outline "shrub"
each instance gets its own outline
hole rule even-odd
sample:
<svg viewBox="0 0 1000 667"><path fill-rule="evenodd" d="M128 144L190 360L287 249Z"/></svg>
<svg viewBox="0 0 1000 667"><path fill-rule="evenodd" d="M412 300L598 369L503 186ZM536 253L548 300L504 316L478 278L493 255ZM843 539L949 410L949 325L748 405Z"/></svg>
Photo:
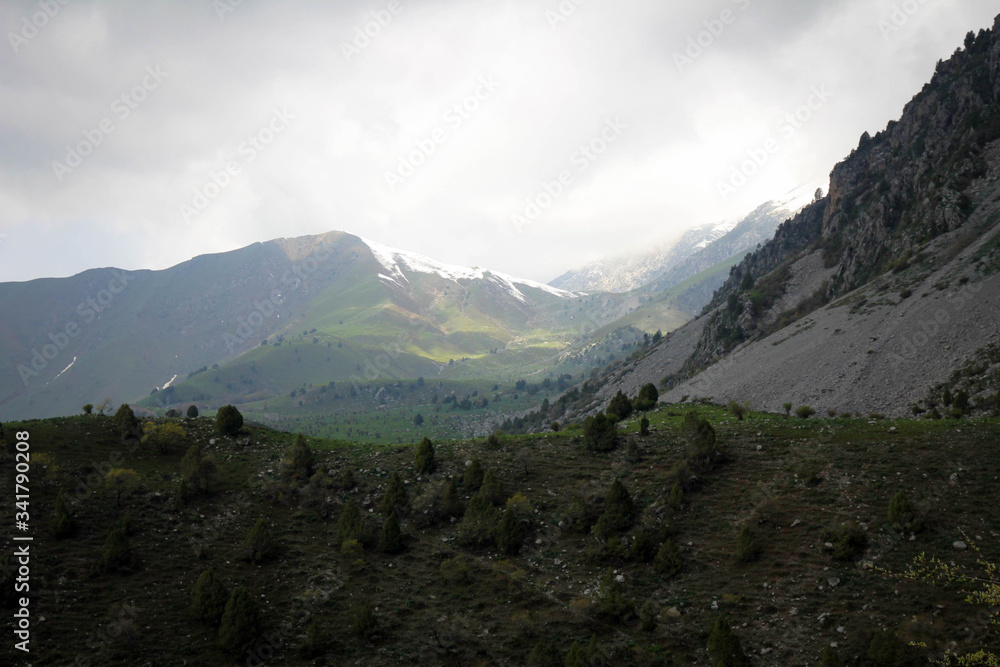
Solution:
<svg viewBox="0 0 1000 667"><path fill-rule="evenodd" d="M594 528L594 532L600 539L605 540L611 537L622 534L630 528L634 520L635 514L635 506L629 493L621 481L616 479L612 484L606 495L604 509Z"/></svg>
<svg viewBox="0 0 1000 667"><path fill-rule="evenodd" d="M650 423L648 417L643 416L640 422L640 435L645 436L649 435L650 429Z"/></svg>
<svg viewBox="0 0 1000 667"><path fill-rule="evenodd" d="M315 456L302 434L297 434L293 442L280 463L282 477L288 480L306 480L311 477L315 469Z"/></svg>
<svg viewBox="0 0 1000 667"><path fill-rule="evenodd" d="M257 640L261 626L260 610L257 603L244 586L238 586L231 594L225 608L221 621L221 626L218 634L220 647L232 656L236 656L240 654Z"/></svg>
<svg viewBox="0 0 1000 667"><path fill-rule="evenodd" d="M238 434L242 428L244 423L243 416L235 406L231 405L226 405L219 409L216 416L216 428L220 434L228 436L234 436Z"/></svg>
<svg viewBox="0 0 1000 667"><path fill-rule="evenodd" d="M390 512L384 524L379 546L380 550L384 553L391 555L399 554L403 549L402 537L398 520L395 512Z"/></svg>
<svg viewBox="0 0 1000 667"><path fill-rule="evenodd" d="M785 416L789 418L791 410L794 404L791 403L784 403L783 406L782 406L785 412Z"/></svg>
<svg viewBox="0 0 1000 667"><path fill-rule="evenodd" d="M452 517L456 517L462 514L462 509L456 481L453 477L448 482L440 502L440 515L445 518Z"/></svg>
<svg viewBox="0 0 1000 667"><path fill-rule="evenodd" d="M355 609L351 629L352 633L359 638L366 641L370 640L377 630L378 623L372 607L369 603L364 603Z"/></svg>
<svg viewBox="0 0 1000 667"><path fill-rule="evenodd" d="M914 509L903 491L899 491L891 498L887 511L887 518L890 524L898 529L912 532L916 532L922 528L922 523L918 518Z"/></svg>
<svg viewBox="0 0 1000 667"><path fill-rule="evenodd" d="M496 532L499 521L499 512L480 490L473 496L458 528L458 542L464 546L480 548L487 546L495 540Z"/></svg>
<svg viewBox="0 0 1000 667"><path fill-rule="evenodd" d="M85 415L91 415L93 411L93 404L87 403L82 406L82 410Z"/></svg>
<svg viewBox="0 0 1000 667"><path fill-rule="evenodd" d="M159 453L163 454L180 445L186 437L184 430L179 424L172 423L158 424L151 422L147 422L144 428L144 435L141 440L143 444L155 448Z"/></svg>
<svg viewBox="0 0 1000 667"><path fill-rule="evenodd" d="M415 456L415 463L417 474L429 474L434 472L436 468L435 453L432 442L429 438L424 437L418 447Z"/></svg>
<svg viewBox="0 0 1000 667"><path fill-rule="evenodd" d="M728 408L731 413L736 417L738 421L742 421L747 411L745 406L739 403L735 401L730 401Z"/></svg>
<svg viewBox="0 0 1000 667"><path fill-rule="evenodd" d="M220 625L229 597L229 593L223 583L216 576L212 567L208 567L199 577L194 588L192 602L192 611L199 620L213 627Z"/></svg>
<svg viewBox="0 0 1000 667"><path fill-rule="evenodd" d="M820 667L842 667L843 663L838 652L831 646L827 645L822 653L821 658Z"/></svg>
<svg viewBox="0 0 1000 667"><path fill-rule="evenodd" d="M442 577L447 583L464 585L470 583L472 579L472 572L464 556L460 554L452 558L446 559L442 561L439 567L439 571Z"/></svg>
<svg viewBox="0 0 1000 667"><path fill-rule="evenodd" d="M469 492L477 492L482 485L484 474L483 469L478 458L473 458L471 462L465 469L462 484L464 489Z"/></svg>
<svg viewBox="0 0 1000 667"><path fill-rule="evenodd" d="M711 630L708 641L707 648L710 664L714 667L742 667L749 664L738 637L733 632L725 618L721 615L716 620Z"/></svg>
<svg viewBox="0 0 1000 667"><path fill-rule="evenodd" d="M588 667L589 663L587 652L579 642L574 642L570 648L565 658L564 667Z"/></svg>
<svg viewBox="0 0 1000 667"><path fill-rule="evenodd" d="M604 576L600 585L600 593L596 601L594 610L597 617L612 622L619 622L623 620L634 612L633 602L625 597L621 583L617 581L613 572L608 571Z"/></svg>
<svg viewBox="0 0 1000 667"><path fill-rule="evenodd" d="M559 651L554 647L552 643L543 639L539 639L528 657L527 664L530 667L563 667L563 659Z"/></svg>
<svg viewBox="0 0 1000 667"><path fill-rule="evenodd" d="M683 564L678 545L672 539L667 539L660 547L654 560L654 566L659 573L666 579L671 579L681 571Z"/></svg>
<svg viewBox="0 0 1000 667"><path fill-rule="evenodd" d="M866 532L856 522L852 521L836 529L824 531L824 537L828 543L832 544L832 557L839 561L853 561L862 555L867 546L868 540Z"/></svg>
<svg viewBox="0 0 1000 667"><path fill-rule="evenodd" d="M498 479L493 470L487 470L484 476L482 485L480 491L492 504L497 505L503 503L506 497L502 482Z"/></svg>
<svg viewBox="0 0 1000 667"><path fill-rule="evenodd" d="M648 383L642 386L635 401L635 409L641 411L647 411L652 409L657 403L659 396L656 386L652 383Z"/></svg>
<svg viewBox="0 0 1000 667"><path fill-rule="evenodd" d="M360 511L352 498L345 503L338 520L335 544L340 546L347 540L358 540L361 536L361 532L362 524Z"/></svg>
<svg viewBox="0 0 1000 667"><path fill-rule="evenodd" d="M414 417L413 421L415 426L419 427L423 425L425 420L421 413L417 413Z"/></svg>
<svg viewBox="0 0 1000 667"><path fill-rule="evenodd" d="M217 472L217 467L213 457L204 453L200 444L193 444L187 451L182 459L180 464L182 479L186 489L195 491L199 493L209 493L212 482Z"/></svg>
<svg viewBox="0 0 1000 667"><path fill-rule="evenodd" d="M807 419L811 417L817 413L812 407L806 405L802 405L795 410L796 416L803 419Z"/></svg>
<svg viewBox="0 0 1000 667"><path fill-rule="evenodd" d="M193 404L188 407L186 411L186 415L189 419L193 419L199 417L199 411L196 405Z"/></svg>
<svg viewBox="0 0 1000 667"><path fill-rule="evenodd" d="M707 470L723 460L723 453L717 445L716 432L707 419L703 418L695 411L691 411L686 414L682 424L682 432L688 444L689 464L698 470Z"/></svg>
<svg viewBox="0 0 1000 667"><path fill-rule="evenodd" d="M630 551L632 560L642 563L648 563L654 560L657 552L656 544L647 532L641 529L635 536L631 544Z"/></svg>
<svg viewBox="0 0 1000 667"><path fill-rule="evenodd" d="M385 493L380 504L380 510L382 514L387 515L395 511L397 507L405 507L408 501L408 496L398 472L394 471L391 476Z"/></svg>
<svg viewBox="0 0 1000 667"><path fill-rule="evenodd" d="M763 549L761 537L755 527L750 524L745 524L741 530L737 539L736 552L737 560L741 562L751 562L757 559Z"/></svg>
<svg viewBox="0 0 1000 667"><path fill-rule="evenodd" d="M679 482L675 481L671 488L668 501L670 507L676 510L680 510L683 505L683 488Z"/></svg>
<svg viewBox="0 0 1000 667"><path fill-rule="evenodd" d="M299 648L299 654L305 658L315 658L323 653L327 646L327 634L320 625L317 618L313 618L307 629L306 636Z"/></svg>
<svg viewBox="0 0 1000 667"><path fill-rule="evenodd" d="M496 540L497 546L501 553L508 555L516 555L520 550L526 536L526 529L520 518L517 516L515 511L508 509L503 514L499 522L496 533Z"/></svg>
<svg viewBox="0 0 1000 667"><path fill-rule="evenodd" d="M633 407L632 402L620 389L615 396L611 400L607 409L607 414L614 417L618 420L623 420L630 416L633 411Z"/></svg>
<svg viewBox="0 0 1000 667"><path fill-rule="evenodd" d="M180 416L180 411L174 408L169 408L171 409L166 410L164 414L165 418L176 418Z"/></svg>
<svg viewBox="0 0 1000 667"><path fill-rule="evenodd" d="M101 550L100 564L102 569L107 572L126 572L131 571L135 564L135 559L125 531L122 526L117 525L110 532Z"/></svg>
<svg viewBox="0 0 1000 667"><path fill-rule="evenodd" d="M76 526L75 520L65 500L63 491L59 490L55 503L53 525L54 533L57 538L63 538L71 536L75 532Z"/></svg>
<svg viewBox="0 0 1000 667"><path fill-rule="evenodd" d="M264 519L259 519L248 534L244 542L243 553L244 558L256 564L264 561L272 555L276 549L268 527Z"/></svg>
<svg viewBox="0 0 1000 667"><path fill-rule="evenodd" d="M893 667L898 664L899 642L894 632L878 630L873 635L868 650L868 657L876 667Z"/></svg>
<svg viewBox="0 0 1000 667"><path fill-rule="evenodd" d="M626 462L633 464L640 463L642 459L640 450L634 437L629 437L627 441L625 456Z"/></svg>
<svg viewBox="0 0 1000 667"><path fill-rule="evenodd" d="M583 423L584 444L588 450L600 452L608 452L614 450L617 445L617 434L616 419L612 416L608 416L600 412L593 416L587 417Z"/></svg>
<svg viewBox="0 0 1000 667"><path fill-rule="evenodd" d="M656 628L660 611L659 607L654 600L650 599L643 604L640 610L639 616L640 622L640 629L645 632L653 632Z"/></svg>

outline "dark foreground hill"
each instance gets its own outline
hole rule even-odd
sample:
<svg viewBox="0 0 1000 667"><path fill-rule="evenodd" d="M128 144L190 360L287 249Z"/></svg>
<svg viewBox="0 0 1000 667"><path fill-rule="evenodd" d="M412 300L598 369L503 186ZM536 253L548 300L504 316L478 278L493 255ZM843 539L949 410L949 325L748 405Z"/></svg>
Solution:
<svg viewBox="0 0 1000 667"><path fill-rule="evenodd" d="M414 446L380 448L314 439L315 473L304 451L288 456L293 436L249 425L235 436L218 436L210 419L165 420L185 435L162 453L148 440L123 443L111 417L85 416L5 425L3 489L14 490L13 445L17 431L29 433L31 655L23 656L4 641L0 663L41 665L404 665L649 665L708 664L705 647L723 641L710 630L723 619L755 665L851 664L856 665L924 664L928 655L997 647L983 608L964 602L963 587L894 579L877 568L900 572L922 551L979 574L972 539L991 563L1000 559L1000 533L994 517L1000 498L999 420L891 421L858 418L802 419L754 412L739 421L721 408L697 406L712 428L684 426L689 406L662 405L649 414L651 432L641 436L637 416L620 425L612 452L589 451L579 426L553 434L434 443L434 472L418 471ZM214 573L221 603L203 589L200 612L217 619L226 600L235 600L222 632L192 609L196 584L208 569ZM206 468L192 467L191 445L200 445L219 467L204 493L198 490ZM400 533L387 526L386 490L402 481L394 506ZM11 617L11 561L4 561L4 616ZM61 490L72 521L55 509ZM3 554L14 551L9 530L3 537ZM253 621L233 629L236 617ZM3 521L14 524L9 504Z"/></svg>

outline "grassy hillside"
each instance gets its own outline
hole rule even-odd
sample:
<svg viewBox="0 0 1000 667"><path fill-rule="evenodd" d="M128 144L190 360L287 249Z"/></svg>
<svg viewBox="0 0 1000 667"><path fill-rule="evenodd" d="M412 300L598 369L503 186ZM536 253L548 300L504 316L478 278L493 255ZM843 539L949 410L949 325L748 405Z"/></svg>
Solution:
<svg viewBox="0 0 1000 667"><path fill-rule="evenodd" d="M741 422L719 407L696 406L714 428L723 458L687 477L677 464L691 460L682 419L692 406L663 405L649 414L651 433L640 436L637 416L619 426L619 448L606 454L586 451L579 426L553 434L501 438L499 442L459 440L435 442L437 471L417 474L412 446L379 446L310 438L321 472L309 480L282 479L280 461L293 436L250 424L236 437L217 436L210 419L177 420L187 439L162 454L143 444L123 444L108 417L77 417L3 425L8 445L16 430L29 430L31 447L32 601L32 665L228 664L215 630L191 615L191 594L196 580L210 565L227 588L244 585L258 605L263 623L248 649L266 664L386 665L409 664L489 665L560 664L568 651L592 650L608 665L704 664L710 627L724 614L754 664L816 664L829 645L846 664L922 664L920 656L956 641L960 650L997 645L982 615L959 588L894 580L871 565L899 571L922 551L976 571L976 553L952 546L966 531L992 563L1000 559L1000 536L996 524L999 420L891 421L858 418L800 419L754 412ZM439 493L454 477L461 506L468 506L473 490L463 484L467 463L475 458L501 482L497 500L523 494L507 511L523 518L524 536L505 554L496 545L462 546L463 521L446 518ZM181 458L190 443L200 443L217 461L220 473L207 495L180 496ZM384 521L378 507L393 471L401 475L409 500L400 507L403 551L393 556L378 548ZM98 566L105 538L128 512L135 565L118 571ZM600 520L612 482L620 480L636 506L632 526L596 535L615 522ZM868 538L857 560L836 560L829 547L843 524L854 521ZM267 522L277 551L257 564L244 559L244 540L259 518ZM338 549L337 522L348 499L361 508L360 544ZM890 499L901 490L915 508L923 529L901 530L886 519ZM65 489L77 525L75 535L56 539L51 524L56 493ZM109 467L130 468L138 475L139 488L117 500L102 482ZM737 537L746 525L756 533L761 550L754 560L737 560ZM648 560L667 539L679 546L680 572ZM896 663L869 659L873 638L876 649L897 651ZM13 465L4 465L4 488L13 493ZM14 660L10 641L0 647L0 662ZM677 479L686 482L682 500L670 495ZM927 650L905 647L910 640L927 642Z"/></svg>

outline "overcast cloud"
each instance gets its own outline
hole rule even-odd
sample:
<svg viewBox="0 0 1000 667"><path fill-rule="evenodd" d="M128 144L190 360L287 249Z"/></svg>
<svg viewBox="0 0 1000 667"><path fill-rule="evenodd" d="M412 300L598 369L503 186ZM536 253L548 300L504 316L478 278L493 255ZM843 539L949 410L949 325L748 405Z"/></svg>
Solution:
<svg viewBox="0 0 1000 667"><path fill-rule="evenodd" d="M267 239L343 230L452 263L483 266L542 282L598 257L642 249L694 225L733 218L796 188L826 188L831 167L854 148L862 131L878 132L931 77L937 60L950 56L968 31L992 26L996 0L722 0L680 2L659 0L441 0L270 2L223 0L100 2L51 0L0 4L0 281L70 275L92 267L165 268L199 254L229 250ZM719 186L751 155L764 163L738 187L721 194Z"/></svg>

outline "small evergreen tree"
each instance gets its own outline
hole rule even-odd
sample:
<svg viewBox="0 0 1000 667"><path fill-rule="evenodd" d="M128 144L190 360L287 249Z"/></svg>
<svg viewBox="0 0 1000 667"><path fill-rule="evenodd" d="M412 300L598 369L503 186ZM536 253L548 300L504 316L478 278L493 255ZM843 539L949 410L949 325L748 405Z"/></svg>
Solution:
<svg viewBox="0 0 1000 667"><path fill-rule="evenodd" d="M716 620L711 630L707 646L707 650L712 667L743 667L749 664L738 637L731 629L725 617L719 616Z"/></svg>
<svg viewBox="0 0 1000 667"><path fill-rule="evenodd" d="M124 528L120 525L116 525L110 532L101 550L101 568L107 572L130 572L135 564L135 559Z"/></svg>
<svg viewBox="0 0 1000 667"><path fill-rule="evenodd" d="M181 461L180 467L185 488L187 492L209 493L218 469L213 457L204 453L200 444L193 444L187 451Z"/></svg>
<svg viewBox="0 0 1000 667"><path fill-rule="evenodd" d="M93 410L93 404L87 403L82 406L82 410L85 415L91 415Z"/></svg>
<svg viewBox="0 0 1000 667"><path fill-rule="evenodd" d="M640 422L640 435L645 436L649 435L650 429L650 423L648 417L643 416Z"/></svg>
<svg viewBox="0 0 1000 667"><path fill-rule="evenodd" d="M737 538L736 553L737 559L741 562L751 562L757 559L762 550L762 542L759 533L752 525L748 523L743 526Z"/></svg>
<svg viewBox="0 0 1000 667"><path fill-rule="evenodd" d="M899 529L904 530L910 530L914 524L916 516L914 511L909 501L904 492L900 491L894 495L890 501L887 512L887 518L890 524Z"/></svg>
<svg viewBox="0 0 1000 667"><path fill-rule="evenodd" d="M679 482L675 481L671 488L668 501L670 507L677 511L679 511L682 507L684 498L683 493L683 489Z"/></svg>
<svg viewBox="0 0 1000 667"><path fill-rule="evenodd" d="M482 491L478 491L472 498L465 512L458 529L458 542L465 546L480 548L487 546L494 541L500 517L496 508L484 495Z"/></svg>
<svg viewBox="0 0 1000 667"><path fill-rule="evenodd" d="M350 499L344 505L337 523L336 543L339 547L347 540L359 540L361 536L361 532L362 524L360 511L354 501Z"/></svg>
<svg viewBox="0 0 1000 667"><path fill-rule="evenodd" d="M641 452L634 437L629 437L626 444L625 457L627 463L636 464L640 463L642 459Z"/></svg>
<svg viewBox="0 0 1000 667"><path fill-rule="evenodd" d="M647 383L641 387L635 402L635 409L641 411L647 411L652 409L657 403L659 396L656 386L652 383Z"/></svg>
<svg viewBox="0 0 1000 667"><path fill-rule="evenodd" d="M199 415L199 411L196 405L192 404L187 408L186 415L190 419L196 419Z"/></svg>
<svg viewBox="0 0 1000 667"><path fill-rule="evenodd" d="M395 512L390 512L384 524L379 547L382 552L391 555L399 554L403 548L402 538L398 519Z"/></svg>
<svg viewBox="0 0 1000 667"><path fill-rule="evenodd" d="M619 421L625 419L631 415L633 411L633 405L629 398L620 390L616 394L612 399L607 409L607 414L614 417Z"/></svg>
<svg viewBox="0 0 1000 667"><path fill-rule="evenodd" d="M127 404L122 404L117 411L112 419L113 423L118 430L123 440L142 437L141 423L134 413L131 407Z"/></svg>
<svg viewBox="0 0 1000 667"><path fill-rule="evenodd" d="M587 655L586 651L579 642L574 642L571 646L565 658L564 667L588 667Z"/></svg>
<svg viewBox="0 0 1000 667"><path fill-rule="evenodd" d="M526 531L522 522L512 509L508 509L503 514L498 525L496 535L496 540L497 546L501 553L512 556L518 554L526 536Z"/></svg>
<svg viewBox="0 0 1000 667"><path fill-rule="evenodd" d="M264 519L259 519L248 534L244 544L243 555L245 559L257 564L263 562L273 554L275 550L275 544L272 538L267 524Z"/></svg>
<svg viewBox="0 0 1000 667"><path fill-rule="evenodd" d="M614 450L617 445L617 429L615 416L606 416L602 411L585 419L583 423L584 445L588 450L600 452L608 452Z"/></svg>
<svg viewBox="0 0 1000 667"><path fill-rule="evenodd" d="M653 632L656 628L660 611L659 607L654 600L650 599L645 602L641 608L639 616L640 620L640 629L645 632L649 633Z"/></svg>
<svg viewBox="0 0 1000 667"><path fill-rule="evenodd" d="M436 468L435 453L432 442L429 438L424 437L418 447L415 456L415 463L417 474L430 474L434 472Z"/></svg>
<svg viewBox="0 0 1000 667"><path fill-rule="evenodd" d="M600 585L600 592L595 603L595 613L598 618L612 622L619 622L634 613L634 606L631 600L626 598L623 591L623 587L612 572L608 571L604 576Z"/></svg>
<svg viewBox="0 0 1000 667"><path fill-rule="evenodd" d="M192 602L192 610L197 619L213 627L220 625L230 595L222 581L216 576L213 567L208 567L199 577L194 588Z"/></svg>
<svg viewBox="0 0 1000 667"><path fill-rule="evenodd" d="M243 426L244 421L242 415L236 407L232 405L226 405L219 409L216 416L216 428L220 434L228 436L234 436L239 433Z"/></svg>
<svg viewBox="0 0 1000 667"><path fill-rule="evenodd" d="M498 505L504 502L506 494L502 483L491 469L486 471L480 491L493 505Z"/></svg>
<svg viewBox="0 0 1000 667"><path fill-rule="evenodd" d="M414 418L414 425L418 427L422 426L424 423L424 418L421 413L417 413Z"/></svg>
<svg viewBox="0 0 1000 667"><path fill-rule="evenodd" d="M377 618L372 607L369 603L364 603L354 610L354 618L352 624L352 633L363 640L367 641L376 633L378 625Z"/></svg>
<svg viewBox="0 0 1000 667"><path fill-rule="evenodd" d="M793 406L793 404L791 403L784 403L782 407L784 408L786 418L790 417L790 413Z"/></svg>
<svg viewBox="0 0 1000 667"><path fill-rule="evenodd" d="M635 507L632 499L628 491L620 480L616 479L612 484L607 493L605 499L604 510L594 528L594 532L600 539L605 540L623 533L631 527L635 517Z"/></svg>
<svg viewBox="0 0 1000 667"><path fill-rule="evenodd" d="M876 667L894 667L898 664L899 652L899 641L894 632L878 630L873 635L868 650L868 657ZM987 662L979 664L991 664Z"/></svg>
<svg viewBox="0 0 1000 667"><path fill-rule="evenodd" d="M529 667L562 667L564 663L560 652L554 647L552 643L540 638L529 655L527 663Z"/></svg>
<svg viewBox="0 0 1000 667"><path fill-rule="evenodd" d="M821 658L820 667L843 667L843 662L838 652L831 646L827 645L822 653Z"/></svg>
<svg viewBox="0 0 1000 667"><path fill-rule="evenodd" d="M454 478L451 478L447 485L441 501L441 516L447 518L460 516L462 513L461 503L458 492L457 484Z"/></svg>
<svg viewBox="0 0 1000 667"><path fill-rule="evenodd" d="M465 469L462 485L467 492L473 493L479 490L482 485L484 476L484 472L478 458L473 458L471 462Z"/></svg>
<svg viewBox="0 0 1000 667"><path fill-rule="evenodd" d="M315 471L316 464L315 455L306 442L305 437L301 434L297 434L292 444L281 461L281 476L287 480L303 481L309 479Z"/></svg>
<svg viewBox="0 0 1000 667"><path fill-rule="evenodd" d="M236 656L241 654L258 639L261 628L261 617L258 603L243 586L238 586L231 594L225 608L221 621L221 626L219 632L219 641L221 648L231 655Z"/></svg>
<svg viewBox="0 0 1000 667"><path fill-rule="evenodd" d="M683 564L678 545L673 540L667 539L660 547L654 560L654 566L659 573L666 579L670 579L677 575L682 568Z"/></svg>
<svg viewBox="0 0 1000 667"><path fill-rule="evenodd" d="M59 538L69 537L75 532L76 526L75 520L65 500L63 491L60 489L55 502L53 525L55 536Z"/></svg>
<svg viewBox="0 0 1000 667"><path fill-rule="evenodd" d="M722 460L723 456L717 444L716 432L707 419L703 418L694 410L686 414L682 424L682 432L688 444L689 461L695 469L706 470Z"/></svg>
<svg viewBox="0 0 1000 667"><path fill-rule="evenodd" d="M380 505L380 511L385 515L395 511L397 507L402 507L406 505L408 501L408 496L398 472L393 471L387 486L387 488Z"/></svg>

